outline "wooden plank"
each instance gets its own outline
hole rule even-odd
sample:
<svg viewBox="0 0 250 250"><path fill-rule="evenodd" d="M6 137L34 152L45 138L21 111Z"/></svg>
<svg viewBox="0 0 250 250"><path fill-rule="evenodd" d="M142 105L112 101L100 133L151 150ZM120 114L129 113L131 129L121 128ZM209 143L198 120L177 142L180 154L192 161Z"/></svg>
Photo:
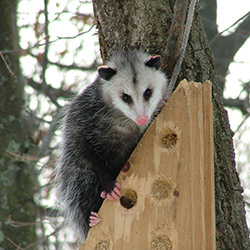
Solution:
<svg viewBox="0 0 250 250"><path fill-rule="evenodd" d="M173 94L161 113L147 131L130 158L130 171L120 173L118 180L122 186L122 202L105 200L99 214L102 220L99 224L90 230L86 243L79 249L83 250L102 249L133 249L137 250L144 249L202 250L204 249L215 250L215 224L213 150L213 131L211 93L211 84L208 80L204 84L189 82L183 80Z"/></svg>
<svg viewBox="0 0 250 250"><path fill-rule="evenodd" d="M203 113L204 127L203 125L204 131L203 133L204 137L204 146L205 144L204 157L205 161L204 166L205 174L204 172L205 180L205 203L206 201L205 208L206 230L207 236L206 234L207 240L206 249L216 249L216 242L215 238L216 232L215 220L216 222L215 213L215 192L214 187L215 189L214 180L214 156L213 133L213 118L213 108L211 98L208 98L209 95L211 95L211 82L207 81L202 85L204 85L203 90ZM210 201L213 201L214 204L210 204ZM206 159L211 159L211 161L206 161ZM209 239L214 239L214 241L209 241Z"/></svg>

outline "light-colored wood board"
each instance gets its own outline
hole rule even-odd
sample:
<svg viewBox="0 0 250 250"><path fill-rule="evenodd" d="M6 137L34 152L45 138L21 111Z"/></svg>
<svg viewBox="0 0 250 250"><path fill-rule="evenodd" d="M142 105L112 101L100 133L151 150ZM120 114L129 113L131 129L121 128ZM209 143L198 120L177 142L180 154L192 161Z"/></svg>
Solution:
<svg viewBox="0 0 250 250"><path fill-rule="evenodd" d="M215 250L215 229L214 196L213 143L213 132L211 90L211 84L208 80L204 84L189 82L183 80L173 94L158 117L149 128L129 159L132 168L127 172L121 172L117 179L122 184L122 195L127 197L127 193L135 193L137 197L135 205L129 209L123 207L119 200L115 201L105 200L99 214L102 220L98 225L90 229L86 243L81 248L82 250L103 249L125 250L130 249L146 249L201 250L206 249Z"/></svg>

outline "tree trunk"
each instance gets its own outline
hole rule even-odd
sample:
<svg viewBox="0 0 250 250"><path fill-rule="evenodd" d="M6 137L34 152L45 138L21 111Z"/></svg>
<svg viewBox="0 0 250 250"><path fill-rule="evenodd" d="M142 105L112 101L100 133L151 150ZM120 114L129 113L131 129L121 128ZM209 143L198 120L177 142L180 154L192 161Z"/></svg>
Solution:
<svg viewBox="0 0 250 250"><path fill-rule="evenodd" d="M199 13L196 11L188 44L179 79L185 78L189 81L193 80L203 82L207 79L213 81L213 89L212 94L214 109L214 123L215 177L216 207L216 227L217 249L230 249L235 250L250 249L250 244L248 236L248 230L246 225L243 199L241 195L242 191L237 173L235 167L234 154L232 138L233 134L230 128L226 111L224 109L221 100L221 93L219 90L215 75L215 67L212 54L208 46L207 39L201 23ZM168 58L164 54L169 33L174 6L174 0L166 1L136 0L126 1L106 0L100 1L94 0L93 5L98 28L101 54L104 62L109 55L111 50L117 49L136 48L142 48L147 50L152 54L161 54L164 58ZM167 65L169 63L165 60L163 64Z"/></svg>
<svg viewBox="0 0 250 250"><path fill-rule="evenodd" d="M24 157L31 152L32 145L29 139L27 131L24 130L23 125L22 113L24 106L23 93L24 87L21 81L18 58L17 53L14 54L2 54L0 58L0 151L0 243L1 249L16 249L17 246L26 247L36 240L35 226L36 216L36 211L33 200L33 196L35 183L34 172L34 165ZM0 19L0 51L11 50L16 49L17 40L15 18L17 1L13 0L1 0L0 5L1 12ZM13 225L14 222L22 222L26 224L18 223ZM31 222L33 225L27 225L26 222Z"/></svg>

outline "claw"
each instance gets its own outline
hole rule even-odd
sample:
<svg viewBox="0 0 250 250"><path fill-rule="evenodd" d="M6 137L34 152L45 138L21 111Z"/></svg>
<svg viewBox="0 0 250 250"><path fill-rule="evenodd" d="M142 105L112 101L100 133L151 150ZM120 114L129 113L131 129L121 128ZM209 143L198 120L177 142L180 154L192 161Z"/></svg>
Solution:
<svg viewBox="0 0 250 250"><path fill-rule="evenodd" d="M104 191L102 191L100 197L101 195L101 198L105 199L107 197L107 193Z"/></svg>
<svg viewBox="0 0 250 250"><path fill-rule="evenodd" d="M121 185L117 182L116 181L115 185L119 190L121 187Z"/></svg>
<svg viewBox="0 0 250 250"><path fill-rule="evenodd" d="M92 211L90 216L89 219L89 226L92 227L99 223L101 220L101 219L98 214L99 213L97 213L93 211Z"/></svg>
<svg viewBox="0 0 250 250"><path fill-rule="evenodd" d="M121 194L120 190L121 186L118 182L116 182L114 187L112 191L110 193L106 193L106 191L102 191L100 196L104 199L107 198L110 200L112 200L119 199L121 195Z"/></svg>

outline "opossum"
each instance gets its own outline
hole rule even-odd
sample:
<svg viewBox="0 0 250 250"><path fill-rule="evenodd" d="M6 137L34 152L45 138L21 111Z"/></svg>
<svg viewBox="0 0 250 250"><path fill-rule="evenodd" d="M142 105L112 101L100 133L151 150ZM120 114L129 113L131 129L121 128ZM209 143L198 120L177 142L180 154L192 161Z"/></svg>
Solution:
<svg viewBox="0 0 250 250"><path fill-rule="evenodd" d="M99 67L97 79L74 99L67 111L62 123L62 140L58 163L56 169L55 185L57 190L57 197L59 201L59 209L65 218L65 222L71 227L74 234L81 244L85 241L89 228L98 223L100 219L97 213L105 198L112 199L120 199L120 184L116 182L116 177L129 157L147 127L162 107L165 102L168 79L161 70L161 56L151 56L139 50L115 51L107 64Z"/></svg>

